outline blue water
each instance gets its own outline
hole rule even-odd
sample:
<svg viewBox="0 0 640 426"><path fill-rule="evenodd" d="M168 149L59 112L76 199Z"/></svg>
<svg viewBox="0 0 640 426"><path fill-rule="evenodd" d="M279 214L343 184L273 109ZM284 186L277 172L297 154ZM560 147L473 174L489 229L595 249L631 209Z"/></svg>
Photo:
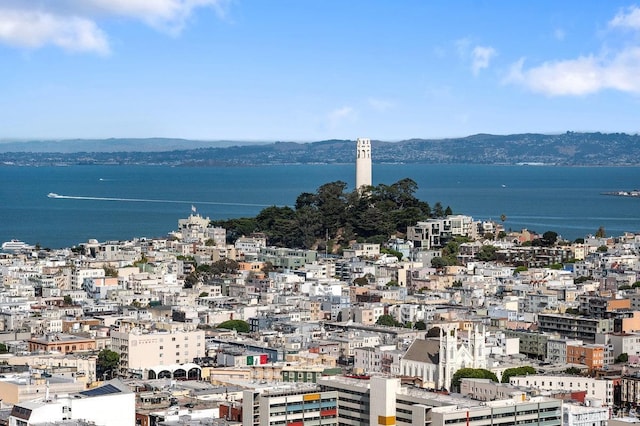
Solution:
<svg viewBox="0 0 640 426"><path fill-rule="evenodd" d="M350 191L354 184L354 165L295 165L237 168L177 168L154 166L83 166L61 167L0 167L0 242L15 239L52 248L72 246L92 238L102 241L146 237L163 236L177 227L177 219L189 216L193 204L201 215L216 219L255 215L267 205L293 205L300 192L315 192L321 184L338 180L346 181ZM640 167L568 167L534 166L436 165L412 165L373 165L374 184L390 184L408 176L418 183L417 197L433 205L438 200L458 213L470 215L477 219L499 219L501 214L508 216L504 227L515 229L527 228L538 232L555 231L565 238L572 239L595 233L599 226L604 226L608 235L618 235L626 231L640 232L640 199L606 196L601 192L640 188ZM49 192L75 197L87 197L93 199L47 198Z"/></svg>

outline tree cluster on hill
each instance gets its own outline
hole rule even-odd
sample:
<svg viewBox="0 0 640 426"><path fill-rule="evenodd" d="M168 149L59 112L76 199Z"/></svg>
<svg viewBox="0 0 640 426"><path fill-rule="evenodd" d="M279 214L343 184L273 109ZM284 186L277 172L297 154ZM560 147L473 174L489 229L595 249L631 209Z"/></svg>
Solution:
<svg viewBox="0 0 640 426"><path fill-rule="evenodd" d="M380 243L386 241L394 233L404 234L408 226L432 217L443 217L453 212L449 207L443 208L440 202L435 203L433 209L427 202L421 201L414 196L417 189L417 183L408 177L390 185L381 184L358 191L346 192L347 184L341 180L325 184L319 187L316 193L303 193L298 196L294 207L271 206L264 209L254 218L243 218L214 221L212 225L224 227L231 242L244 235L248 235L254 232L262 232L267 235L269 245L285 247L306 248L325 248L318 244L329 244L329 252L332 244L343 245L351 240Z"/></svg>

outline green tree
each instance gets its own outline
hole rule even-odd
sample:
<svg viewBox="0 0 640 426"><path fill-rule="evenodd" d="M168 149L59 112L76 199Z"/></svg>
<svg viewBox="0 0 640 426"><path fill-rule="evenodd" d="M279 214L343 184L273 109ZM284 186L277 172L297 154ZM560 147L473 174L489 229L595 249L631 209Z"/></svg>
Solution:
<svg viewBox="0 0 640 426"><path fill-rule="evenodd" d="M0 343L0 354L5 354L9 352L8 348L7 348L6 344L2 343Z"/></svg>
<svg viewBox="0 0 640 426"><path fill-rule="evenodd" d="M440 201L437 201L434 205L432 215L436 218L440 218L445 216L445 212L443 207Z"/></svg>
<svg viewBox="0 0 640 426"><path fill-rule="evenodd" d="M227 329L234 330L241 333L248 333L250 330L250 326L246 321L240 320L229 320L224 322L217 325L217 328Z"/></svg>
<svg viewBox="0 0 640 426"><path fill-rule="evenodd" d="M236 241L239 238L243 236L249 235L257 230L256 218L233 218L233 219L213 221L211 223L213 226L225 228L226 230L226 234L227 242L232 243Z"/></svg>
<svg viewBox="0 0 640 426"><path fill-rule="evenodd" d="M210 268L210 273L215 276L219 276L227 274L234 274L238 272L239 267L239 263L235 260L227 258L225 258L217 261L212 264Z"/></svg>
<svg viewBox="0 0 640 426"><path fill-rule="evenodd" d="M380 316L376 322L377 325L387 326L394 327L403 327L403 324L402 324L397 321L390 315L385 314Z"/></svg>
<svg viewBox="0 0 640 426"><path fill-rule="evenodd" d="M272 262L268 261L267 261L261 269L262 272L266 275L267 275L271 272L275 272L276 270Z"/></svg>
<svg viewBox="0 0 640 426"><path fill-rule="evenodd" d="M111 266L107 265L103 267L103 269L105 272L105 276L108 277L118 277L118 273L117 269Z"/></svg>
<svg viewBox="0 0 640 426"><path fill-rule="evenodd" d="M637 281L632 284L632 288L636 288L640 287L640 281Z"/></svg>
<svg viewBox="0 0 640 426"><path fill-rule="evenodd" d="M455 391L460 391L460 383L462 378L480 378L489 379L494 382L498 382L497 376L492 372L486 369L462 368L454 373L452 378L451 389Z"/></svg>
<svg viewBox="0 0 640 426"><path fill-rule="evenodd" d="M509 383L511 377L518 376L522 376L531 374L535 374L536 372L535 368L528 366L520 366L522 367L507 368L503 373L501 383Z"/></svg>
<svg viewBox="0 0 640 426"><path fill-rule="evenodd" d="M608 251L608 247L606 245L602 245L597 248L597 252L604 253Z"/></svg>
<svg viewBox="0 0 640 426"><path fill-rule="evenodd" d="M367 278L365 277L358 277L353 280L354 285L361 286L365 286L369 283Z"/></svg>
<svg viewBox="0 0 640 426"><path fill-rule="evenodd" d="M73 300L71 296L69 295L65 295L63 298L63 302L65 306L69 306L73 305Z"/></svg>
<svg viewBox="0 0 640 426"><path fill-rule="evenodd" d="M519 266L514 269L514 275L516 275L520 273L521 272L527 271L529 269L525 266Z"/></svg>
<svg viewBox="0 0 640 426"><path fill-rule="evenodd" d="M399 285L397 281L395 280L391 280L385 284L387 285L385 286L390 287L398 287Z"/></svg>
<svg viewBox="0 0 640 426"><path fill-rule="evenodd" d="M185 277L184 282L183 288L188 289L195 287L200 281L197 273L195 271L190 273Z"/></svg>
<svg viewBox="0 0 640 426"><path fill-rule="evenodd" d="M345 212L347 207L345 190L348 185L342 181L336 181L322 185L318 188L316 198L316 203L323 225L323 229L328 229L331 235L336 235L338 230L345 225Z"/></svg>
<svg viewBox="0 0 640 426"><path fill-rule="evenodd" d="M557 241L558 235L556 232L552 231L545 231L547 232L543 233L542 239L544 243L545 246L554 246Z"/></svg>
<svg viewBox="0 0 640 426"><path fill-rule="evenodd" d="M98 354L96 362L96 373L98 378L107 378L105 377L113 378L117 372L118 364L119 366L120 357L118 353L109 349L102 349Z"/></svg>
<svg viewBox="0 0 640 426"><path fill-rule="evenodd" d="M382 248L381 247L380 252L383 253L397 257L399 261L401 261L403 257L403 254L400 252L392 249L386 248Z"/></svg>
<svg viewBox="0 0 640 426"><path fill-rule="evenodd" d="M582 371L580 368L574 367L570 367L564 370L565 375L566 374L573 375L579 375L583 372Z"/></svg>
<svg viewBox="0 0 640 426"><path fill-rule="evenodd" d="M445 260L441 257L435 257L431 259L431 265L433 268L440 269L441 269L448 265L447 264L446 260Z"/></svg>
<svg viewBox="0 0 640 426"><path fill-rule="evenodd" d="M450 240L446 243L442 249L442 254L441 256L446 263L446 265L458 265L458 257L460 244L464 243L469 242L469 239L464 237L457 237Z"/></svg>
<svg viewBox="0 0 640 426"><path fill-rule="evenodd" d="M492 245L483 245L476 255L475 258L481 261L492 261L497 259L497 255L496 253L498 249L498 248Z"/></svg>
<svg viewBox="0 0 640 426"><path fill-rule="evenodd" d="M418 330L426 330L427 326L424 320L420 320L415 323L414 328Z"/></svg>
<svg viewBox="0 0 640 426"><path fill-rule="evenodd" d="M629 358L627 353L621 353L620 355L616 357L615 362L616 363L627 363Z"/></svg>
<svg viewBox="0 0 640 426"><path fill-rule="evenodd" d="M596 232L595 235L596 238L605 238L606 236L605 228L602 226L600 226Z"/></svg>

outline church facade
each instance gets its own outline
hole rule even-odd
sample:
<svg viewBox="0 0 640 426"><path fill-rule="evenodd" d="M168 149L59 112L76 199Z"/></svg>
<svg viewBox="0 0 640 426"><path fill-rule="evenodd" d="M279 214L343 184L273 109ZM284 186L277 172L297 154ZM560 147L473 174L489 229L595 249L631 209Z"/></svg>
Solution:
<svg viewBox="0 0 640 426"><path fill-rule="evenodd" d="M450 389L452 377L456 371L462 368L486 368L487 364L485 349L486 330L484 326L476 325L466 332L460 332L456 324L433 327L426 335L424 339L417 339L413 341L405 354L400 360L399 374L403 376L418 378L422 381L423 387L434 389ZM459 333L467 335L465 340Z"/></svg>

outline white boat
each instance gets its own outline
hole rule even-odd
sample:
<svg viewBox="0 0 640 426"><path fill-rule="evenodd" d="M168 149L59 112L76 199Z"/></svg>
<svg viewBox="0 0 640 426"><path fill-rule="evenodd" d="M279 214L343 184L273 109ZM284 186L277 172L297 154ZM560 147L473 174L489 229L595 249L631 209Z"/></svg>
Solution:
<svg viewBox="0 0 640 426"><path fill-rule="evenodd" d="M52 192L48 194L47 197L52 198L60 198L62 197L58 194Z"/></svg>
<svg viewBox="0 0 640 426"><path fill-rule="evenodd" d="M20 251L25 250L32 249L35 247L24 242L18 240L12 239L11 241L5 242L1 245L2 250L7 251Z"/></svg>

